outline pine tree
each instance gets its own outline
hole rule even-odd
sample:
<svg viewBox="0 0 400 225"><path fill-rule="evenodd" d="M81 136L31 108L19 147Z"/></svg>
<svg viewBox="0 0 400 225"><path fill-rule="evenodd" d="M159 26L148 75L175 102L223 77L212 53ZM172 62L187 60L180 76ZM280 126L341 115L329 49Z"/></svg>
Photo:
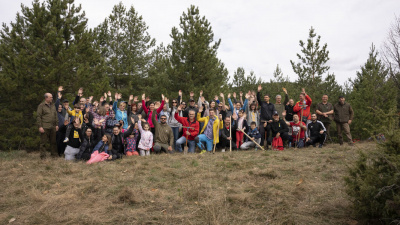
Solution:
<svg viewBox="0 0 400 225"><path fill-rule="evenodd" d="M172 42L169 46L171 50L171 55L168 61L168 67L167 71L171 84L169 89L174 92L180 90L184 91L187 97L189 91L193 91L197 94L200 90L204 90L204 96L208 98L219 92L222 86L227 85L228 79L228 72L223 63L217 57L217 51L221 42L220 39L214 42L214 34L211 26L209 22L205 17L201 17L198 8L192 5L180 18L180 28L173 27L171 32Z"/></svg>
<svg viewBox="0 0 400 225"><path fill-rule="evenodd" d="M142 15L141 17L132 5L128 11L121 1L120 3L114 6L111 15L105 19L103 23L98 26L95 30L97 37L97 42L106 61L107 67L107 73L110 78L110 85L115 89L129 89L140 90L142 87L137 80L144 80L148 75L148 67L153 56L151 50L155 45L155 39L152 39L148 32L148 27L144 21Z"/></svg>
<svg viewBox="0 0 400 225"><path fill-rule="evenodd" d="M398 93L393 81L389 75L388 70L378 58L378 52L376 52L374 44L372 45L368 60L357 74L356 78L350 81L353 86L351 94L351 101L355 116L354 125L351 127L354 127L353 136L360 138L366 138L371 136L374 131L379 131L382 126L385 127L386 125L378 122L376 118L379 118L379 109L387 113L392 110L396 110L397 106L397 97Z"/></svg>
<svg viewBox="0 0 400 225"><path fill-rule="evenodd" d="M37 147L39 134L36 127L34 114L38 105L42 101L44 92L56 92L57 86L63 85L66 90L74 91L83 86L91 90L94 94L108 85L103 75L103 61L101 56L93 45L92 33L86 29L87 20L84 12L81 12L81 6L75 6L74 0L48 0L42 3L35 0L30 7L22 5L21 14L17 13L16 22L11 22L10 27L4 24L0 34L0 62L2 69L0 76L0 94L1 98L0 105L1 110L0 117L1 125L8 128L8 135L12 133L12 137L0 135L0 148L20 148L24 147L31 148Z"/></svg>
<svg viewBox="0 0 400 225"><path fill-rule="evenodd" d="M298 82L301 86L305 87L309 85L312 87L318 84L322 81L322 75L329 70L330 67L325 65L329 59L329 52L327 49L327 44L325 43L321 49L320 42L321 36L317 36L313 27L311 27L307 41L307 43L301 40L299 42L301 49L302 55L297 53L298 60L301 62L295 63L294 61L290 60L293 70L298 76Z"/></svg>

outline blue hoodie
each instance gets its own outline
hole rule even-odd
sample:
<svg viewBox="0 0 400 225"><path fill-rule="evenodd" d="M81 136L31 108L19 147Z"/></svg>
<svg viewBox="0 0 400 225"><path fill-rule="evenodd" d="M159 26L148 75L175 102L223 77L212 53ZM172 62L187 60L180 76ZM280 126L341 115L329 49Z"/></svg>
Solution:
<svg viewBox="0 0 400 225"><path fill-rule="evenodd" d="M118 101L115 101L113 104L113 109L116 115L115 114L115 119L118 121L122 120L124 122L123 129L127 129L128 127L128 119L127 112L126 110L122 111L117 107L118 103Z"/></svg>

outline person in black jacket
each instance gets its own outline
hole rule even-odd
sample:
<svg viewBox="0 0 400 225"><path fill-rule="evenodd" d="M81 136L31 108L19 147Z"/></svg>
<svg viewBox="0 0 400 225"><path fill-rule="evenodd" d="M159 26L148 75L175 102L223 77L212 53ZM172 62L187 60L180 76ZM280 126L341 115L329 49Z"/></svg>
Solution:
<svg viewBox="0 0 400 225"><path fill-rule="evenodd" d="M123 126L115 126L113 129L113 133L111 137L112 143L112 149L122 156L124 153L125 155L125 149L124 138L128 137L133 131L134 127L134 125L130 125L128 130L123 133L121 133L121 127Z"/></svg>
<svg viewBox="0 0 400 225"><path fill-rule="evenodd" d="M94 148L96 145L101 139L104 134L104 132L101 126L100 127L101 124L98 120L94 120L95 124L99 126L99 128L94 129L92 126L88 126L85 132L84 139L80 147L80 150L76 158L79 160L84 160L86 161L90 159L92 153Z"/></svg>
<svg viewBox="0 0 400 225"><path fill-rule="evenodd" d="M279 113L276 111L274 111L273 114L273 122L267 125L271 128L269 128L272 134L272 137L277 137L275 138L281 137L281 138L283 142L286 140L290 141L291 140L291 136L288 135L289 129L285 121L279 118Z"/></svg>
<svg viewBox="0 0 400 225"><path fill-rule="evenodd" d="M316 147L316 143L320 142L319 143L319 148L323 148L322 147L326 139L326 129L322 122L317 120L317 116L314 112L312 115L311 113L311 121L307 126L306 144L307 146L312 145L315 147Z"/></svg>
<svg viewBox="0 0 400 225"><path fill-rule="evenodd" d="M269 102L270 98L271 97L267 94L264 95L264 101L261 100L261 92L262 88L260 84L258 87L257 100L261 108L260 120L260 124L259 128L260 128L261 139L260 146L264 145L264 140L268 140L270 131L269 128L271 126L267 126L267 123L271 123L273 118L272 117L275 110L274 104L273 104Z"/></svg>
<svg viewBox="0 0 400 225"><path fill-rule="evenodd" d="M232 149L237 149L234 138L235 137L236 129L237 126L236 125L234 118L233 119L232 117L233 121L231 121L231 117L226 117L224 121L224 125L222 130L220 134L219 143L216 145L220 148L222 148L222 150L220 151L225 152L227 147L228 148L229 148L231 143L232 145ZM230 133L230 129L229 131L231 122L232 122L231 131ZM230 135L232 132L232 138ZM237 119L237 116L233 116L236 117Z"/></svg>
<svg viewBox="0 0 400 225"><path fill-rule="evenodd" d="M81 140L83 140L83 136L81 130L81 126L82 126L79 118L77 117L76 117L71 128L70 133L68 139L67 146L64 153L65 157L65 160L74 160L76 156L79 152L80 151L79 149L81 144Z"/></svg>

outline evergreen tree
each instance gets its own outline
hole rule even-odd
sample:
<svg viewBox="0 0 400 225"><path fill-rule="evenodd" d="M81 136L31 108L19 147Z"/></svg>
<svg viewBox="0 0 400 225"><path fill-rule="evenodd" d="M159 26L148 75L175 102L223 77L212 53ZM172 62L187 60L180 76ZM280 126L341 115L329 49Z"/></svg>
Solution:
<svg viewBox="0 0 400 225"><path fill-rule="evenodd" d="M366 138L371 136L374 131L378 131L382 123L377 123L376 118L379 118L377 108L387 113L392 110L396 110L397 106L397 97L398 93L393 81L389 75L388 70L378 58L377 59L378 54L375 49L375 45L372 45L367 62L361 67L361 71L357 72L357 77L353 80L349 80L353 86L351 94L351 102L355 114L354 127L352 134L356 137L361 138Z"/></svg>
<svg viewBox="0 0 400 225"><path fill-rule="evenodd" d="M9 148L33 148L38 146L38 131L35 122L35 114L38 104L42 101L44 92L56 92L58 86L63 85L66 90L74 91L83 86L98 94L100 90L106 88L107 82L103 75L103 61L101 56L92 44L93 40L91 31L86 28L87 20L84 12L81 12L81 6L75 6L74 0L48 0L42 3L35 0L30 7L22 5L21 14L17 13L16 22L11 22L10 27L5 24L0 32L0 62L2 69L0 76L0 121L2 121L2 127L7 128L7 133L0 135L0 149Z"/></svg>
<svg viewBox="0 0 400 225"><path fill-rule="evenodd" d="M217 53L221 40L214 42L214 34L209 22L205 17L201 17L198 8L192 5L180 18L180 29L174 27L171 32L172 42L169 46L171 51L171 55L168 60L168 66L167 73L171 83L169 89L172 91L182 90L187 97L189 91L193 91L197 94L200 90L204 90L204 97L209 98L220 92L221 87L227 86L228 78L228 72L223 63L217 57Z"/></svg>
<svg viewBox="0 0 400 225"><path fill-rule="evenodd" d="M148 67L153 56L151 50L155 45L155 39L151 38L148 32L148 27L142 18L132 5L128 11L121 1L119 4L114 6L111 15L105 19L103 23L98 26L95 30L97 37L97 42L101 49L101 52L106 61L107 69L107 73L110 78L110 85L115 89L128 89L140 90L142 87L137 80L144 80L148 75Z"/></svg>

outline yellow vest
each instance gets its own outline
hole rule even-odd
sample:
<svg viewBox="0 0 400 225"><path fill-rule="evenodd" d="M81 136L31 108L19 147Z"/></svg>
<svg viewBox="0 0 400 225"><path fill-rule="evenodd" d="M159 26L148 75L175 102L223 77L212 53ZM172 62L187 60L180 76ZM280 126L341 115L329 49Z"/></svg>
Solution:
<svg viewBox="0 0 400 225"><path fill-rule="evenodd" d="M214 134L213 144L219 143L219 130L223 129L223 121L220 121L217 116L214 116L216 119L213 124L213 136ZM208 123L210 119L209 116L203 117L201 117L201 113L198 113L197 116L197 121L205 123L200 133L201 134L202 134L207 126Z"/></svg>

